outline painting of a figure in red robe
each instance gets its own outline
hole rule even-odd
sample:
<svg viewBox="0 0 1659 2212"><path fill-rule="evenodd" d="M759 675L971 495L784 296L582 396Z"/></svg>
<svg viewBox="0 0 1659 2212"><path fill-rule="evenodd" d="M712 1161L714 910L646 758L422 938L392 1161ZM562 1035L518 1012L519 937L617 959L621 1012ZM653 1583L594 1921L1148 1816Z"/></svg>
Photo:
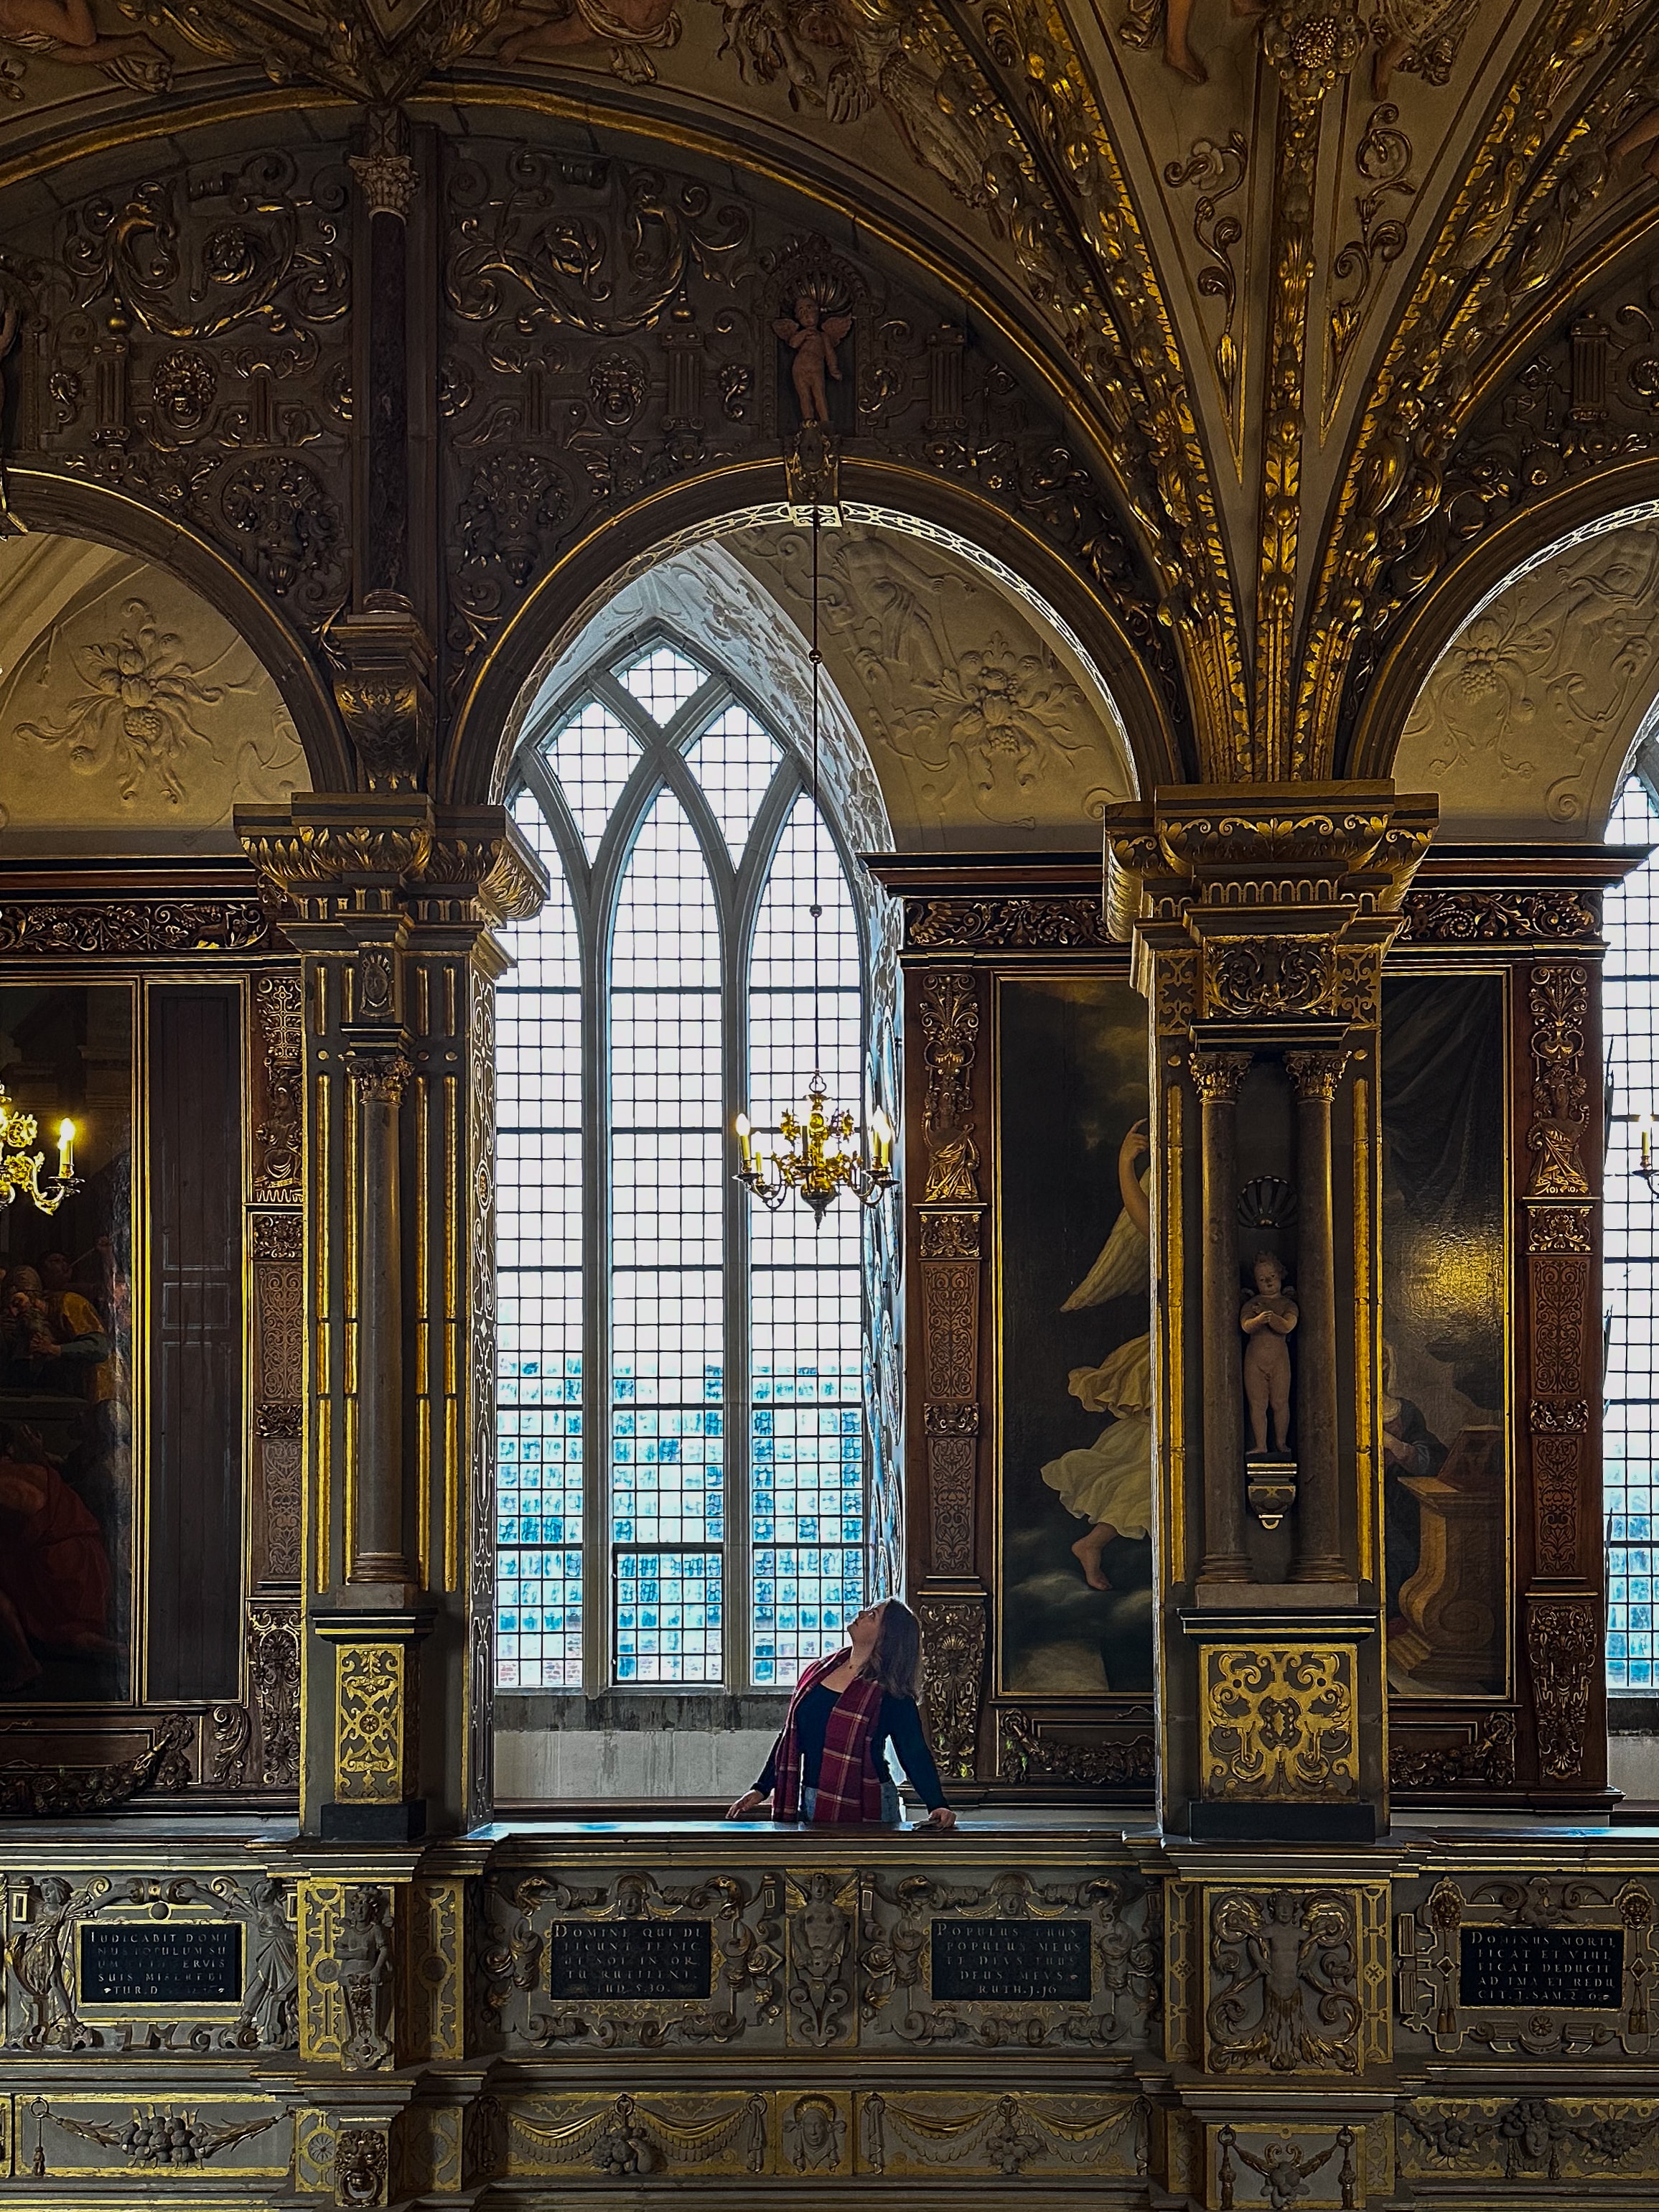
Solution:
<svg viewBox="0 0 1659 2212"><path fill-rule="evenodd" d="M133 1399L128 1255L131 1213L131 998L124 987L9 986L0 989L0 1075L15 1105L51 1128L64 1116L76 1121L77 1189L47 1215L22 1196L0 1215L0 1702L102 1703L130 1696Z"/></svg>

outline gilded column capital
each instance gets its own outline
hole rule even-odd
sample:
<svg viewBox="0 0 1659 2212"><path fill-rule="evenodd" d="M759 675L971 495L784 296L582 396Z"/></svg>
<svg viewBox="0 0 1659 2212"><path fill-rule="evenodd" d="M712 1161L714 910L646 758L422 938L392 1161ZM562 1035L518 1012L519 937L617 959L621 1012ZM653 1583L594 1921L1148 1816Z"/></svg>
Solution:
<svg viewBox="0 0 1659 2212"><path fill-rule="evenodd" d="M419 791L389 790L356 793L300 793L284 811L237 809L237 833L254 866L283 898L295 902L308 921L362 912L364 894L383 912L390 905L436 910L445 921L467 920L487 926L507 917L526 921L538 911L550 892L547 872L505 809L495 805L439 807Z"/></svg>
<svg viewBox="0 0 1659 2212"><path fill-rule="evenodd" d="M409 1059L401 1053L352 1055L346 1063L348 1075L362 1102L398 1105L415 1071Z"/></svg>
<svg viewBox="0 0 1659 2212"><path fill-rule="evenodd" d="M1316 935L1316 910L1332 936L1362 917L1396 915L1437 822L1437 801L1431 795L1398 793L1389 781L1320 784L1164 787L1148 801L1127 802L1107 809L1109 918L1115 935L1124 939L1148 925L1213 915L1236 933L1240 907L1250 908L1261 930L1272 930L1287 908L1296 934Z"/></svg>
<svg viewBox="0 0 1659 2212"><path fill-rule="evenodd" d="M1297 1098L1333 1102L1351 1056L1346 1049L1318 1049L1286 1052L1284 1061Z"/></svg>
<svg viewBox="0 0 1659 2212"><path fill-rule="evenodd" d="M1205 1104L1235 1103L1255 1055L1242 1050L1213 1051L1202 1049L1189 1054L1189 1068L1201 1100Z"/></svg>

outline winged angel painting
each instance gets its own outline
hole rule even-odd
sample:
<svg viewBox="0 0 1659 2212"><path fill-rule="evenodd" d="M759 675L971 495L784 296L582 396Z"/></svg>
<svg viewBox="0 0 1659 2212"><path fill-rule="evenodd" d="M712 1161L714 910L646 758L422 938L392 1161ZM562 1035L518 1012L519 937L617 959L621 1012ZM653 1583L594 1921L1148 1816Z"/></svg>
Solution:
<svg viewBox="0 0 1659 2212"><path fill-rule="evenodd" d="M1001 1254L1003 1690L1029 1696L1146 1692L1152 1679L1152 1503L1151 1272L1145 1006L1124 981L1084 977L1005 980L998 998Z"/></svg>

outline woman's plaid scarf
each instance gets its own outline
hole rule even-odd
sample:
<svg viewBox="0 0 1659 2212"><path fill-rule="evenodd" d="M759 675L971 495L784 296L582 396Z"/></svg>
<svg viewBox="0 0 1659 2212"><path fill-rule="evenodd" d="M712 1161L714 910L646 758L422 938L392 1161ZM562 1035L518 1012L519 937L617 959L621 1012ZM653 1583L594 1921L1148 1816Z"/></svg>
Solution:
<svg viewBox="0 0 1659 2212"><path fill-rule="evenodd" d="M881 1782L870 1753L871 1732L880 1713L883 1692L878 1681L859 1676L841 1692L828 1723L813 1812L813 1824L844 1824L880 1820L882 1814ZM802 1698L850 1657L850 1649L844 1649L808 1667L797 1685L780 1740L775 1769L776 1819L798 1819L803 1786L796 1718Z"/></svg>

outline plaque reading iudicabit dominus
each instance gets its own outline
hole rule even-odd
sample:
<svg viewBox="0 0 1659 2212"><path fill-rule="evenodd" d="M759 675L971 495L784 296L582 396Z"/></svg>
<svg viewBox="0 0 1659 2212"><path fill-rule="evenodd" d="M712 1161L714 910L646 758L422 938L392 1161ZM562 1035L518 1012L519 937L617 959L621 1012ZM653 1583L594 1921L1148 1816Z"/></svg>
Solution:
<svg viewBox="0 0 1659 2212"><path fill-rule="evenodd" d="M1497 2008L1618 2009L1623 2002L1624 1931L1614 1928L1550 1929L1476 1926L1461 1930L1459 2002L1463 2008Z"/></svg>
<svg viewBox="0 0 1659 2212"><path fill-rule="evenodd" d="M120 1923L79 1929L80 2002L88 2005L148 2005L214 2006L240 2003L243 1992L243 1928L239 1923L170 1921L161 1924Z"/></svg>
<svg viewBox="0 0 1659 2212"><path fill-rule="evenodd" d="M1091 1924L1085 1921L965 1920L935 1918L932 1923L930 1993L935 2001L1003 2002L1087 2002L1092 1996L1092 1942Z"/></svg>
<svg viewBox="0 0 1659 2212"><path fill-rule="evenodd" d="M676 1921L554 1922L548 1936L550 1995L568 2000L641 2001L706 1999L711 1995L713 1964L712 1922L704 1919Z"/></svg>

